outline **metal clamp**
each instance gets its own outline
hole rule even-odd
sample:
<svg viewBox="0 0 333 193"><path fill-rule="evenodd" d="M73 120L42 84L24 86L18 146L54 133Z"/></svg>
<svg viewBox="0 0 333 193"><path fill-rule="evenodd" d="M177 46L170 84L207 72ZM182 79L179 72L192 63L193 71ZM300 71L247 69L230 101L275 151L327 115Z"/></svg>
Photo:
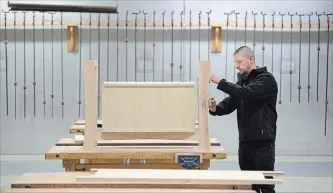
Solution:
<svg viewBox="0 0 333 193"><path fill-rule="evenodd" d="M180 164L183 168L188 169L195 169L201 162L200 163L201 158L200 160L200 155L178 155L178 164Z"/></svg>
<svg viewBox="0 0 333 193"><path fill-rule="evenodd" d="M123 164L130 164L130 160L132 159L124 159ZM140 163L142 164L146 164L146 162L147 164L146 159L140 159Z"/></svg>

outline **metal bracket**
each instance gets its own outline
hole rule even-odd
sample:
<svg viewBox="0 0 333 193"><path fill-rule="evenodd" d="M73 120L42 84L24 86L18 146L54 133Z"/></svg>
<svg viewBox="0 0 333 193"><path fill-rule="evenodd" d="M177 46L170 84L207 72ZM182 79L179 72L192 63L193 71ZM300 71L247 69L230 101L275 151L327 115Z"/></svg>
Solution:
<svg viewBox="0 0 333 193"><path fill-rule="evenodd" d="M130 164L131 159L124 159L123 164ZM146 164L147 163L146 159L140 159L140 164Z"/></svg>
<svg viewBox="0 0 333 193"><path fill-rule="evenodd" d="M183 168L188 169L195 169L201 162L201 156L199 155L178 155L178 160L177 158L178 164L180 164Z"/></svg>

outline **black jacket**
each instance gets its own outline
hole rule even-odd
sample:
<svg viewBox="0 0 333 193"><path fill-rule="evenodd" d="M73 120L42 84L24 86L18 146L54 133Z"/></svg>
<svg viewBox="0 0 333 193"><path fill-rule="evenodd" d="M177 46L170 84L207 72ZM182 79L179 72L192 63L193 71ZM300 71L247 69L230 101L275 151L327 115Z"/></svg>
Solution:
<svg viewBox="0 0 333 193"><path fill-rule="evenodd" d="M209 111L211 115L216 116L228 115L237 109L237 115L239 135L239 141L242 142L274 143L276 138L276 128L277 116L276 107L278 88L276 81L273 75L267 71L266 67L254 69L246 76L242 76L238 74L238 80L236 84L228 82L222 79L216 88L230 95L217 104L216 111L214 112Z"/></svg>

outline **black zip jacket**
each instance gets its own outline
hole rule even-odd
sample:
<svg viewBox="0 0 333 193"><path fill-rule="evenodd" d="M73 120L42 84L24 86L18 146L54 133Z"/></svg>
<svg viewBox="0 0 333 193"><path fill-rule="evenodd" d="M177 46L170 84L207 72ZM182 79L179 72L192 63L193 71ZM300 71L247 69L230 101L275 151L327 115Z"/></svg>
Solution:
<svg viewBox="0 0 333 193"><path fill-rule="evenodd" d="M221 116L229 114L237 109L237 116L239 135L239 142L264 143L274 143L276 138L276 128L277 116L276 107L278 88L276 81L273 75L267 71L266 66L261 68L254 69L246 76L238 75L238 80L236 84L228 82L224 79L221 80L217 86L218 89L230 95L222 101L218 103L215 112L209 111L212 116Z"/></svg>

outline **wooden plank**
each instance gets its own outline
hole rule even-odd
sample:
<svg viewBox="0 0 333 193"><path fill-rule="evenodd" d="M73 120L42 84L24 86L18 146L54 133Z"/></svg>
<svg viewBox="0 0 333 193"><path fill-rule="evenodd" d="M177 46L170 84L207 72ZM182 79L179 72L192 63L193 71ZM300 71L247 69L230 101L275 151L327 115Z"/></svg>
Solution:
<svg viewBox="0 0 333 193"><path fill-rule="evenodd" d="M86 137L84 138L84 142L83 146L84 150L88 151L93 149L93 148L97 146L97 119L98 115L97 110L98 112L97 99L98 94L97 90L98 84L97 66L96 61L89 60L85 63L84 69L84 73L85 95L85 117L86 121L85 126L85 131Z"/></svg>
<svg viewBox="0 0 333 193"><path fill-rule="evenodd" d="M158 169L148 169L144 170L138 169L97 169L92 175L76 176L76 182L93 182L104 183L108 182L131 183L157 184L161 183L170 184L198 184L202 183L206 184L225 185L235 184L240 185L265 184L281 184L283 180L279 179L266 179L262 172L254 171L233 171L209 170L205 171L199 170L180 170L176 169L170 170L163 170L163 172Z"/></svg>
<svg viewBox="0 0 333 193"><path fill-rule="evenodd" d="M166 163L161 164L155 163L146 164L134 163L127 164L121 163L123 164L77 164L75 167L75 171L89 171L89 170L98 168L103 169L157 169L161 170L168 169L182 169L184 170L180 164L173 163L169 163L165 164ZM196 169L200 169L200 166L202 165L199 164Z"/></svg>
<svg viewBox="0 0 333 193"><path fill-rule="evenodd" d="M199 148L203 150L206 150L210 148L208 123L209 101L208 89L209 87L209 78L210 74L211 64L209 61L201 61L199 65L199 116L199 120L198 118L199 124Z"/></svg>
<svg viewBox="0 0 333 193"><path fill-rule="evenodd" d="M57 141L55 145L58 146L83 146L83 141L75 141L73 137L71 138L61 138L58 142Z"/></svg>
<svg viewBox="0 0 333 193"><path fill-rule="evenodd" d="M82 125L78 124L77 125L73 125L70 129L69 127L69 133L74 134L84 134L85 126L86 125ZM97 130L98 132L100 136L102 132L102 128L101 127L97 127ZM195 125L195 132L198 128L198 125Z"/></svg>
<svg viewBox="0 0 333 193"><path fill-rule="evenodd" d="M175 159L176 154L187 154L191 153L196 154L202 154L204 159L226 159L226 153L222 147L214 146L204 152L197 147L171 146L153 146L155 147L148 146L142 146L139 148L131 146L97 147L90 151L84 151L83 146L55 146L45 153L45 159L54 159L58 160L63 159Z"/></svg>
<svg viewBox="0 0 333 193"><path fill-rule="evenodd" d="M83 144L84 140L84 135L74 135L74 141L77 142L82 142ZM97 140L97 139L96 138L96 140ZM97 144L98 146L98 143Z"/></svg>
<svg viewBox="0 0 333 193"><path fill-rule="evenodd" d="M112 145L117 146L162 146L198 146L199 143L198 140L99 140L98 143L101 146L108 146ZM221 146L220 142L215 138L211 138L210 141L212 146Z"/></svg>
<svg viewBox="0 0 333 193"><path fill-rule="evenodd" d="M162 131L156 131L152 130L144 131L108 131L102 132L101 137L102 139L111 140L125 140L146 139L162 139L179 140L188 138L194 135L195 135L195 131L180 131L183 129L174 129L176 130Z"/></svg>
<svg viewBox="0 0 333 193"><path fill-rule="evenodd" d="M103 89L102 121L103 119L102 135L102 139L165 139L169 138L184 139L189 137L195 134L195 86L195 82L104 82Z"/></svg>
<svg viewBox="0 0 333 193"><path fill-rule="evenodd" d="M63 164L63 168L64 168L66 172L75 171L88 171L92 169L101 168L118 168L141 169L185 169L180 164L176 163L174 159L164 159L166 160L160 159L106 159L102 160L90 159L88 163L80 163L80 160L66 159L62 160ZM210 166L210 160L205 158L201 163L197 165L196 169L207 170Z"/></svg>
<svg viewBox="0 0 333 193"><path fill-rule="evenodd" d="M126 161L122 159L100 160L102 159L97 160L93 159L95 160L91 160L91 164L125 164L141 164L142 159L130 159L128 163L126 162L127 163L123 162ZM166 160L160 159L145 159L145 163L148 164L167 164L174 163L174 160L172 159L164 159Z"/></svg>
<svg viewBox="0 0 333 193"><path fill-rule="evenodd" d="M73 134L74 133L82 133L83 134L85 129L85 125L73 125L73 126L69 128L69 133Z"/></svg>
<svg viewBox="0 0 333 193"><path fill-rule="evenodd" d="M97 142L97 146L164 146L198 146L198 140L152 140L147 139L143 140L98 140ZM83 144L83 140L84 136L82 135L75 135L74 138L62 138L54 145L59 146L82 146ZM210 138L211 146L221 146L221 143L215 138Z"/></svg>
<svg viewBox="0 0 333 193"><path fill-rule="evenodd" d="M79 120L75 122L75 125L85 125L85 120ZM102 120L98 119L100 120L97 120L97 127L103 128L102 127ZM198 121L196 119L195 124L198 125Z"/></svg>
<svg viewBox="0 0 333 193"><path fill-rule="evenodd" d="M264 176L268 177L268 176L276 178L280 178L280 177L284 176L284 172L280 171L263 171L261 172L265 175Z"/></svg>
<svg viewBox="0 0 333 193"><path fill-rule="evenodd" d="M68 193L108 193L106 192L115 193L257 193L253 190L233 190L201 189L154 189L150 188L146 189L134 188L38 188L30 189L32 188L27 189L23 188L13 188L11 189L6 189L1 192L8 193L61 193L59 192Z"/></svg>
<svg viewBox="0 0 333 193"><path fill-rule="evenodd" d="M41 188L78 188L129 188L129 184L124 183L110 182L103 183L95 182L77 182L76 179L79 176L91 176L90 172L78 172L70 172L48 173L26 173L19 177L11 184L11 188L29 188L27 189ZM242 190L249 190L251 187L247 185L233 185L209 184L205 184L201 182L197 184L190 184L186 183L180 184L181 183L175 184L142 184L133 182L130 186L131 189L136 188L145 189L149 188L168 189L202 189L218 189L231 190L236 187Z"/></svg>

